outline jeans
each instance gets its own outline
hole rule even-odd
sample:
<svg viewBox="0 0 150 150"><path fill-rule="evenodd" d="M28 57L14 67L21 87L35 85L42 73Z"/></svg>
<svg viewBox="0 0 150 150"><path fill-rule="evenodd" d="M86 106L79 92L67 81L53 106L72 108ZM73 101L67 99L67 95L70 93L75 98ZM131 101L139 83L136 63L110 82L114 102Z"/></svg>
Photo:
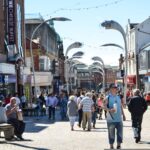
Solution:
<svg viewBox="0 0 150 150"><path fill-rule="evenodd" d="M140 116L132 116L132 125L133 129L137 131L137 135L133 135L140 140L141 138L141 130L142 128L141 127L142 123L143 115L138 115Z"/></svg>
<svg viewBox="0 0 150 150"><path fill-rule="evenodd" d="M79 119L78 117L79 126L81 126L82 119L83 115L83 113L82 109L79 109L78 111Z"/></svg>
<svg viewBox="0 0 150 150"><path fill-rule="evenodd" d="M97 113L95 112L96 111L92 112L92 122L94 126L96 123L96 117Z"/></svg>
<svg viewBox="0 0 150 150"><path fill-rule="evenodd" d="M49 106L49 119L51 119L52 114L53 116L53 120L55 120L55 107Z"/></svg>
<svg viewBox="0 0 150 150"><path fill-rule="evenodd" d="M116 135L117 133L117 143L122 143L123 135L123 126L122 122L107 122L108 131L109 143L110 144L114 144L115 138L115 128L117 130Z"/></svg>

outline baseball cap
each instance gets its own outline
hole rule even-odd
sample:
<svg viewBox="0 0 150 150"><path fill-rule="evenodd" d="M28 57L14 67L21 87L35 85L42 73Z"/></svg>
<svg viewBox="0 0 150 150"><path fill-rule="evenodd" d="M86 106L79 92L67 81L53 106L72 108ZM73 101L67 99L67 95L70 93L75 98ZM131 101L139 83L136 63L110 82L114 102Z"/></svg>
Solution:
<svg viewBox="0 0 150 150"><path fill-rule="evenodd" d="M109 85L109 88L118 88L116 84L113 83Z"/></svg>

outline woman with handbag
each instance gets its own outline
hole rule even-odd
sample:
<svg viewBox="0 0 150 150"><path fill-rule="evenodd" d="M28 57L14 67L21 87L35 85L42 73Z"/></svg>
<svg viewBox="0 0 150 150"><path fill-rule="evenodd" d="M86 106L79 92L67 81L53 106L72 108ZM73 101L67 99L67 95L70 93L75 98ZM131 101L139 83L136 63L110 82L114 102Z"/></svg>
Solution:
<svg viewBox="0 0 150 150"><path fill-rule="evenodd" d="M74 97L73 95L69 97L69 100L67 106L67 112L69 119L71 127L72 132L74 130L74 126L75 122L78 112L78 107L75 101L74 102L75 96Z"/></svg>

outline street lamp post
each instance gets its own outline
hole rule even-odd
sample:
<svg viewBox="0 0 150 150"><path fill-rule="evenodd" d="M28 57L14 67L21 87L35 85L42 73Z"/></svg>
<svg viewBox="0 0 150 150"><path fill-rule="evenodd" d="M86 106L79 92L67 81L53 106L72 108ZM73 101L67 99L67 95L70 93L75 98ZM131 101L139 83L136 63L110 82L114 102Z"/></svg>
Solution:
<svg viewBox="0 0 150 150"><path fill-rule="evenodd" d="M72 73L75 75L74 72L74 70L77 70L77 67L79 65L85 65L85 64L78 62L73 62L71 66L69 68L69 73L72 78ZM76 85L76 80L77 76L75 76L74 77L74 85ZM72 82L70 82L71 92L72 90ZM76 68L76 69L75 69L75 68Z"/></svg>
<svg viewBox="0 0 150 150"><path fill-rule="evenodd" d="M120 48L120 49L125 51L123 47L117 44L113 43L109 43L101 45L101 47L106 47L111 46L115 47ZM124 71L124 67L122 68L120 62L119 63L119 67L120 65L119 70L121 71L123 69ZM123 86L124 84L124 77L121 79L123 79ZM120 76L122 77L122 75ZM121 55L122 57L122 54Z"/></svg>
<svg viewBox="0 0 150 150"><path fill-rule="evenodd" d="M100 24L107 29L114 29L118 31L122 34L124 40L125 50L125 67L126 65L125 70L125 80L124 95L124 101L126 105L126 98L127 84L127 75L128 67L127 60L128 62L127 57L127 44L126 35L124 30L120 24L119 23L112 20L108 21L106 21Z"/></svg>
<svg viewBox="0 0 150 150"><path fill-rule="evenodd" d="M103 78L103 72L102 71L98 69L94 69L92 72L93 73L99 73ZM96 88L96 91L99 92L99 88ZM98 86L102 84L100 83L95 87L100 87ZM97 82L96 81L96 83L97 83Z"/></svg>
<svg viewBox="0 0 150 150"><path fill-rule="evenodd" d="M105 91L105 68L104 61L102 60L103 59L97 56L93 57L92 56L92 60L96 61L101 62L103 70L103 91Z"/></svg>
<svg viewBox="0 0 150 150"><path fill-rule="evenodd" d="M120 45L113 43L107 43L100 46L103 47L112 46L117 47L123 50L125 49Z"/></svg>
<svg viewBox="0 0 150 150"><path fill-rule="evenodd" d="M68 53L71 49L78 48L82 47L83 44L79 42L75 42L70 45L68 47L65 53L65 78L67 89L67 93L69 93L69 84L68 81L69 83L68 78L68 71L67 62L68 58L67 57ZM78 56L80 57L79 53ZM75 54L74 53L74 55L75 55Z"/></svg>
<svg viewBox="0 0 150 150"><path fill-rule="evenodd" d="M105 89L105 85L104 87L105 83L105 75L103 66L98 62L93 62L95 63L91 63L93 64L89 66L89 69L93 72L97 72L101 74L103 78L103 92Z"/></svg>
<svg viewBox="0 0 150 150"><path fill-rule="evenodd" d="M35 28L32 33L30 41L30 48L31 62L32 69L33 75L34 90L34 94L36 98L37 96L36 83L35 79L35 75L34 60L33 56L32 43L33 39L35 34L40 27L45 23L49 21L72 21L70 19L62 17L53 17L55 18L51 18L44 21Z"/></svg>

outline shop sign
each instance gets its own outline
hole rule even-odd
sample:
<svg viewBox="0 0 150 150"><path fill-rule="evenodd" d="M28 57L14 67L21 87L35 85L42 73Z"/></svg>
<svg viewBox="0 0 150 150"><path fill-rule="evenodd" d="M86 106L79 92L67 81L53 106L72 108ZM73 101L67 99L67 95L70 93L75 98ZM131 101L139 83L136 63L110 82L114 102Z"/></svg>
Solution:
<svg viewBox="0 0 150 150"><path fill-rule="evenodd" d="M8 44L10 45L14 45L15 43L15 9L14 0L8 0Z"/></svg>
<svg viewBox="0 0 150 150"><path fill-rule="evenodd" d="M132 85L136 84L136 76L134 75L130 75L128 76L127 77L127 83Z"/></svg>

